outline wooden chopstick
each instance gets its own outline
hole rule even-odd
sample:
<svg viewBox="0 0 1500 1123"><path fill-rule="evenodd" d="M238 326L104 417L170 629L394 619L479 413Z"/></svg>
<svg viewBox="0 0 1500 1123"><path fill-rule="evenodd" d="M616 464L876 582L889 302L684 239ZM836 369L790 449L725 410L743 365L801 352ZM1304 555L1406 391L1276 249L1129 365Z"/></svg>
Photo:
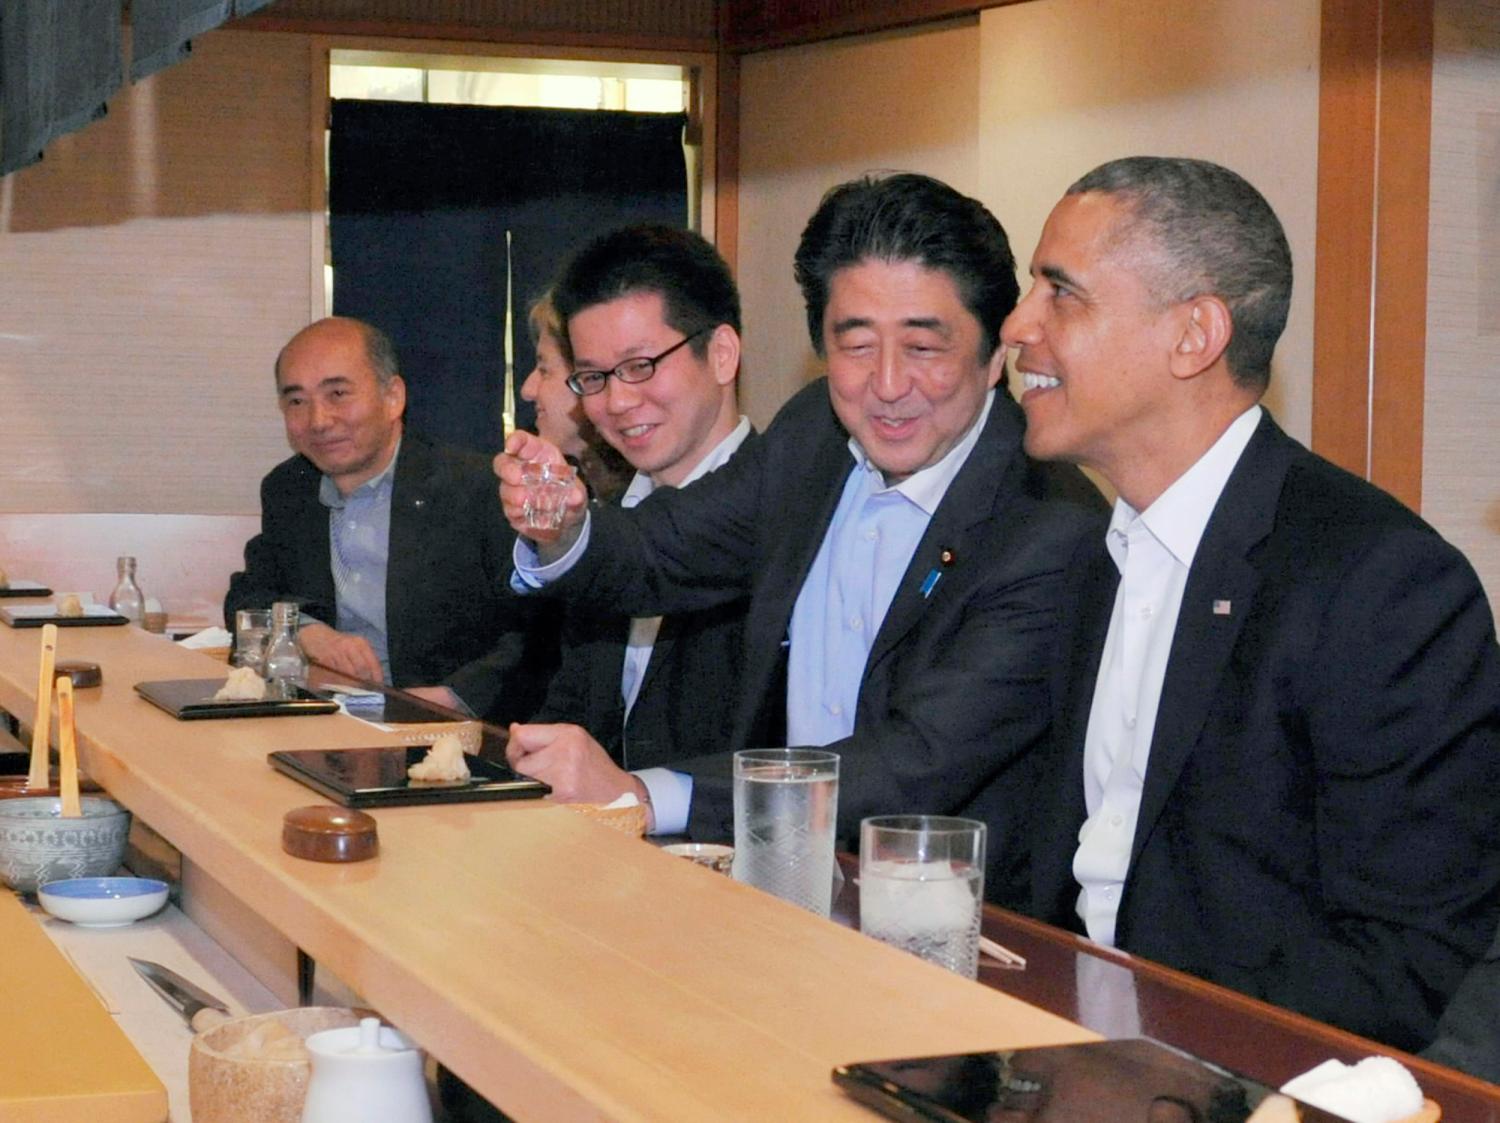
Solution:
<svg viewBox="0 0 1500 1123"><path fill-rule="evenodd" d="M979 938L979 946L981 953L988 955L1002 964L1019 969L1025 969L1027 963L1026 958L981 934Z"/></svg>
<svg viewBox="0 0 1500 1123"><path fill-rule="evenodd" d="M79 785L74 710L73 684L69 676L65 675L57 680L57 688L59 715L59 789L61 800L61 816L69 818L82 817Z"/></svg>
<svg viewBox="0 0 1500 1123"><path fill-rule="evenodd" d="M55 624L47 623L42 628L37 709L33 727L30 763L27 788L39 792L49 786L49 747L51 716L51 704L58 632Z"/></svg>

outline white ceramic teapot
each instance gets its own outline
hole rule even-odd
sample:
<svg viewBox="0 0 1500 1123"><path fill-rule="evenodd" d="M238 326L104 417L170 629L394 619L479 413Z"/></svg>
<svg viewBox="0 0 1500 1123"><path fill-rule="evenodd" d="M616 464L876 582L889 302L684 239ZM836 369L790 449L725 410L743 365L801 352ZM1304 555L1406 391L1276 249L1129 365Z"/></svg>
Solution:
<svg viewBox="0 0 1500 1123"><path fill-rule="evenodd" d="M395 1029L381 1026L379 1018L365 1017L357 1027L326 1030L305 1039L311 1062L311 1075L300 1123L368 1123L374 1119L386 1123L432 1123L433 1117L425 1083L421 1053L408 1038Z"/></svg>

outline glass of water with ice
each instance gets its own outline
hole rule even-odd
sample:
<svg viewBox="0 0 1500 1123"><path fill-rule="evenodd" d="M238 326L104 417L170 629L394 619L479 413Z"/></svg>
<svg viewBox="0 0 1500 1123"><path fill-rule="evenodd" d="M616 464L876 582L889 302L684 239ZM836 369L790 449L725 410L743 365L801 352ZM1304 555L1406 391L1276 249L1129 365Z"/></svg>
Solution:
<svg viewBox="0 0 1500 1123"><path fill-rule="evenodd" d="M734 755L734 810L735 844L731 876L825 917L829 915L833 886L835 821L837 812L838 754L822 750L789 748L738 751Z"/></svg>
<svg viewBox="0 0 1500 1123"><path fill-rule="evenodd" d="M860 825L860 924L862 932L972 979L977 975L986 827L978 820L922 815L867 817Z"/></svg>
<svg viewBox="0 0 1500 1123"><path fill-rule="evenodd" d="M269 609L241 609L236 612L236 624L233 651L230 660L231 665L252 667L260 674L264 674L263 666L265 653L271 630L271 613Z"/></svg>

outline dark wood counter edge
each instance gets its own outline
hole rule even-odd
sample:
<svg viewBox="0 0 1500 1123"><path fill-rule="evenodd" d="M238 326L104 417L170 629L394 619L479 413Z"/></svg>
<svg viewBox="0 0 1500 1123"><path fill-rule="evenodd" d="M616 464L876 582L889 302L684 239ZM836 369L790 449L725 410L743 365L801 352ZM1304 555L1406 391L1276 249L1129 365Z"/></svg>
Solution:
<svg viewBox="0 0 1500 1123"><path fill-rule="evenodd" d="M1428 1096L1444 1108L1444 1120L1453 1123L1495 1123L1500 1120L1500 1086L1163 965L1093 942L1085 937L989 903L983 907L983 934L1031 959L1026 970L1040 973L1048 968L1033 955L1038 949L1068 956L1087 955L1128 971L1140 982L1249 1022L1261 1024L1327 1051L1298 1071L1272 1072L1254 1057L1218 1051L1212 1039L1185 1039L1182 1035L1156 1032L1158 1039L1244 1075L1275 1087L1331 1055L1348 1063L1370 1055L1389 1055L1410 1069ZM1023 985L1025 973L992 965L982 957L979 981L1074 1022L1079 1021L1078 1010L1036 999L1035 988ZM846 889L835 903L833 920L857 928L857 856L841 853L838 858L846 878Z"/></svg>
<svg viewBox="0 0 1500 1123"><path fill-rule="evenodd" d="M994 938L1021 932L1036 940L1111 962L1130 970L1136 976L1203 999L1217 1008L1226 1008L1264 1022L1269 1022L1298 1035L1320 1038L1332 1048L1359 1056L1379 1054L1393 1057L1411 1070L1431 1097L1442 1104L1441 1088L1445 1086L1466 1092L1494 1105L1495 1112L1500 1115L1500 1087L1462 1072L1435 1063L1169 967L1094 943L1085 937L992 905L984 906L984 930ZM1169 1042L1259 1079L1261 1074L1245 1071L1243 1058L1215 1058L1205 1051L1205 1042Z"/></svg>

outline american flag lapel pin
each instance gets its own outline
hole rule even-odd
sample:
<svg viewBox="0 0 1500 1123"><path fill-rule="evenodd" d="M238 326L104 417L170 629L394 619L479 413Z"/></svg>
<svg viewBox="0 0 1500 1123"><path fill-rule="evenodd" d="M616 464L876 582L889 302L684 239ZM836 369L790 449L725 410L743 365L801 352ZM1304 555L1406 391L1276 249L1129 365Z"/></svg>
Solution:
<svg viewBox="0 0 1500 1123"><path fill-rule="evenodd" d="M1213 614L1217 616L1230 616L1232 611L1232 602L1227 599L1214 599L1212 606Z"/></svg>

